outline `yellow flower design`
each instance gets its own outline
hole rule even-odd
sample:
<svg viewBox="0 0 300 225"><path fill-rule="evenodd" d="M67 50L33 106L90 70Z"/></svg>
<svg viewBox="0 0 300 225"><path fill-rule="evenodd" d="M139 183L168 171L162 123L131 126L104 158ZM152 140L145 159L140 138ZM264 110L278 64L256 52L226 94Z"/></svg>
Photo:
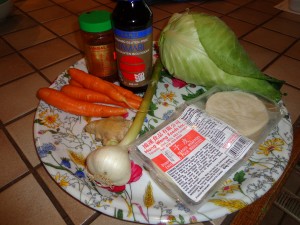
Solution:
<svg viewBox="0 0 300 225"><path fill-rule="evenodd" d="M84 156L82 155L84 154L73 152L75 151L68 150L68 154L70 158L75 164L80 165L84 167L85 167L85 162L86 160Z"/></svg>
<svg viewBox="0 0 300 225"><path fill-rule="evenodd" d="M234 212L243 208L248 205L247 204L247 203L241 200L235 199L211 199L208 201L214 203L214 204L225 208L231 212Z"/></svg>
<svg viewBox="0 0 300 225"><path fill-rule="evenodd" d="M155 201L153 195L153 191L151 183L149 182L146 188L144 196L144 205L148 208L149 208L154 205Z"/></svg>
<svg viewBox="0 0 300 225"><path fill-rule="evenodd" d="M264 143L260 145L257 154L263 154L267 156L273 151L277 151L281 152L282 150L283 144L284 146L284 141L282 139L278 138L272 138L274 139L269 139L264 142Z"/></svg>
<svg viewBox="0 0 300 225"><path fill-rule="evenodd" d="M176 94L174 92L170 91L168 92L161 92L160 94L161 98L165 101L170 100L168 101L173 101L174 97L176 97Z"/></svg>
<svg viewBox="0 0 300 225"><path fill-rule="evenodd" d="M67 174L61 175L58 171L54 177L55 181L63 188L65 188L69 186L69 176L68 178Z"/></svg>
<svg viewBox="0 0 300 225"><path fill-rule="evenodd" d="M229 193L233 193L234 191L239 190L239 184L233 184L233 181L230 179L226 180L222 185L221 190L218 194L218 195L224 196Z"/></svg>
<svg viewBox="0 0 300 225"><path fill-rule="evenodd" d="M41 119L42 124L48 127L49 128L55 129L59 127L61 123L59 119L59 115L57 114L55 114L49 110L46 110L44 111L39 114L39 118Z"/></svg>
<svg viewBox="0 0 300 225"><path fill-rule="evenodd" d="M112 203L113 199L109 198L105 199L103 201L110 204Z"/></svg>

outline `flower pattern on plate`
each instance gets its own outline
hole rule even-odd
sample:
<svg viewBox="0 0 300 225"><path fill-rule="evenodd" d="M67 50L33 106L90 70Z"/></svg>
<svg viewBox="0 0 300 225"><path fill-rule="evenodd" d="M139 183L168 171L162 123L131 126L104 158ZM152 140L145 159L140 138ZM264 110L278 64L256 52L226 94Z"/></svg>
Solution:
<svg viewBox="0 0 300 225"><path fill-rule="evenodd" d="M289 114L281 101L281 109L284 116L262 144L246 163L229 177L222 187L213 194L197 213L191 215L190 211L180 203L175 201L163 192L144 170L139 180L128 184L119 192L112 192L99 187L89 180L85 165L85 157L102 144L95 141L94 136L84 132L83 128L87 123L96 118L81 117L66 113L41 101L38 106L34 122L34 134L37 152L46 169L53 178L64 190L87 206L106 214L124 220L155 224L186 224L209 220L217 218L240 209L254 201L268 191L283 172L288 162L293 140L292 127ZM166 71L162 71L161 78L151 104L149 112L144 122L141 134L151 130L170 117L177 107L185 101L195 98L207 90L203 87L185 83L170 76ZM69 82L69 76L65 70L54 82L51 87L59 90L63 86ZM87 71L83 58L77 62L74 67ZM130 112L125 117L131 120L134 116L134 112Z"/></svg>

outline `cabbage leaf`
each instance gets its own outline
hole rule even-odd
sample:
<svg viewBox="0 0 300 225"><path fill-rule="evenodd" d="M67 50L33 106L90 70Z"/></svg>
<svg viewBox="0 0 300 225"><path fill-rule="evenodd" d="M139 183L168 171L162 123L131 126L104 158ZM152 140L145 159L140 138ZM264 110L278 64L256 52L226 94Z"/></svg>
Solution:
<svg viewBox="0 0 300 225"><path fill-rule="evenodd" d="M233 31L220 19L217 17L201 13L191 12L187 12L182 14L174 13L161 33L159 41L159 51L162 63L171 75L186 82L204 86L208 88L218 85L224 85L238 88L242 90L253 92L264 96L276 101L281 100L281 94L279 90L284 82L263 74L250 58L239 42Z"/></svg>

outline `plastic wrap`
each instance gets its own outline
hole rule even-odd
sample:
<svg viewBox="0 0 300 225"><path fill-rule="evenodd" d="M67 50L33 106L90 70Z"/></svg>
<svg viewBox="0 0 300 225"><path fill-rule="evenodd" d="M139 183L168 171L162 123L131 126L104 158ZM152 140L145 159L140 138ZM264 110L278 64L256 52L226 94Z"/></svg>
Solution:
<svg viewBox="0 0 300 225"><path fill-rule="evenodd" d="M224 182L227 177L239 168L253 153L265 139L273 127L278 124L281 117L279 106L276 103L254 93L246 92L256 99L264 106L262 112L258 112L257 116L263 115L267 120L253 133L248 137L244 136L237 130L222 120L210 114L206 111L206 104L210 97L216 94L225 94L228 92L238 92L238 94L244 94L245 92L227 87L214 87L202 95L181 105L171 117L153 130L138 138L129 148L131 157L146 170L147 170L154 181L170 196L184 204L193 212L197 211L209 196ZM236 117L237 120L250 118L246 111ZM223 110L220 111L224 114Z"/></svg>

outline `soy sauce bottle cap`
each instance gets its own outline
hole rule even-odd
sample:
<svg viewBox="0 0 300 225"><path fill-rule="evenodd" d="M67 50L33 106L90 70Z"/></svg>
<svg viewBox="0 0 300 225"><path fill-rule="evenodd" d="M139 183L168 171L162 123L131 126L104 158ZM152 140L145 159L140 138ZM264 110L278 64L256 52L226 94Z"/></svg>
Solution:
<svg viewBox="0 0 300 225"><path fill-rule="evenodd" d="M107 11L103 10L94 10L96 11L92 11L84 13L79 16L79 23L80 29L86 32L96 33L97 32L102 32L107 31L112 29L111 17L111 13Z"/></svg>

